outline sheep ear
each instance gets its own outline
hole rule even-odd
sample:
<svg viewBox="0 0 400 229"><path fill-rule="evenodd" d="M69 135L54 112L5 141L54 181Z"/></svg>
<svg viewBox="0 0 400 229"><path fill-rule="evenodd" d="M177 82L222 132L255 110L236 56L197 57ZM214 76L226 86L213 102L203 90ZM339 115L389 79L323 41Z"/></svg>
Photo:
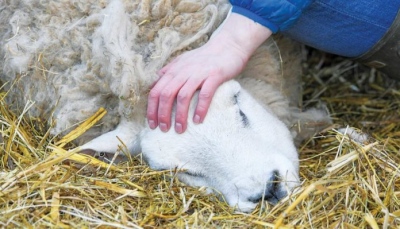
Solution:
<svg viewBox="0 0 400 229"><path fill-rule="evenodd" d="M131 154L135 154L140 152L140 145L138 135L138 131L134 131L139 128L132 127L132 126L125 122L121 122L115 130L105 133L81 146L80 149L83 151L91 152L89 151L109 153L114 154L118 150L120 145L124 145L127 147Z"/></svg>
<svg viewBox="0 0 400 229"><path fill-rule="evenodd" d="M89 152L93 151L94 152L102 152L115 153L118 149L118 145L122 143L119 143L118 138L122 138L124 137L119 134L118 129L118 127L116 130L103 134L100 136L90 141L82 146L81 147L82 151Z"/></svg>
<svg viewBox="0 0 400 229"><path fill-rule="evenodd" d="M104 162L109 163L117 164L124 161L128 161L127 160L126 156L121 154L115 155L114 153L98 152L91 149L85 149L78 152L81 154L85 154L93 157Z"/></svg>
<svg viewBox="0 0 400 229"><path fill-rule="evenodd" d="M236 100L235 96L241 91L241 87L239 83L238 82L234 80L231 80L224 83L220 86L216 92L214 97L219 99L213 99L213 101L220 103L221 103L226 106L228 105L229 106L234 105L236 104Z"/></svg>

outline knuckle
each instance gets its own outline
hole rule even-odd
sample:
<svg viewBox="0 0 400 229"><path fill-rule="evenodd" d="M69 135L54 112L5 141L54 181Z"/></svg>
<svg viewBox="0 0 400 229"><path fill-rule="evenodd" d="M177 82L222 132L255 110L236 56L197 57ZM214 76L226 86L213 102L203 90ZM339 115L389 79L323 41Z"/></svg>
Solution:
<svg viewBox="0 0 400 229"><path fill-rule="evenodd" d="M203 105L199 104L196 109L196 113L199 113L197 114L202 115L207 109L207 107Z"/></svg>
<svg viewBox="0 0 400 229"><path fill-rule="evenodd" d="M176 113L175 117L175 121L181 123L185 123L187 118L187 115L182 112L178 113Z"/></svg>
<svg viewBox="0 0 400 229"><path fill-rule="evenodd" d="M202 114L208 110L209 105L211 101L209 100L199 100L199 101L196 108L196 113L198 113Z"/></svg>
<svg viewBox="0 0 400 229"><path fill-rule="evenodd" d="M157 113L158 105L149 101L148 106L146 112L147 115L145 116L149 119L154 119L157 115Z"/></svg>
<svg viewBox="0 0 400 229"><path fill-rule="evenodd" d="M178 93L177 98L177 102L179 103L183 103L187 102L190 98L189 93L185 92L187 91L182 91L182 90Z"/></svg>
<svg viewBox="0 0 400 229"><path fill-rule="evenodd" d="M147 112L146 118L147 117L149 119L154 119L155 116L156 118L156 112L155 112L151 109L152 110L148 109Z"/></svg>
<svg viewBox="0 0 400 229"><path fill-rule="evenodd" d="M149 98L152 99L158 99L158 98L160 94L161 93L157 90L154 89L150 90L149 94Z"/></svg>
<svg viewBox="0 0 400 229"><path fill-rule="evenodd" d="M211 70L209 74L212 76L219 76L224 75L224 70L221 68L213 68L215 69Z"/></svg>
<svg viewBox="0 0 400 229"><path fill-rule="evenodd" d="M199 99L202 100L207 100L211 99L212 95L213 94L207 91L200 91L199 95Z"/></svg>
<svg viewBox="0 0 400 229"><path fill-rule="evenodd" d="M170 119L170 118L167 114L161 113L160 113L158 117L159 122L164 123L169 123Z"/></svg>
<svg viewBox="0 0 400 229"><path fill-rule="evenodd" d="M160 100L164 102L165 101L171 100L169 99L172 97L173 93L172 91L168 89L164 89L160 94Z"/></svg>

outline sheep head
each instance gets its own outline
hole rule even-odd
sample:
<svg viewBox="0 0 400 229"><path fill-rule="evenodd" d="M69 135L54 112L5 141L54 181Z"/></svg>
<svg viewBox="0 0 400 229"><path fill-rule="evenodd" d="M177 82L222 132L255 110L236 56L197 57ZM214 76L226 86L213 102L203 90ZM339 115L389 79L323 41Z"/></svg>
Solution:
<svg viewBox="0 0 400 229"><path fill-rule="evenodd" d="M172 130L164 134L160 129L152 130L147 127L140 133L140 145L144 158L153 169L160 170L178 168L178 175L179 179L191 186L205 186L222 193L228 203L242 211L251 211L261 199L272 203L276 203L298 184L298 157L296 149L293 143L293 139L287 127L270 111L265 109L258 103L235 81L229 81L221 86L216 93L204 123L200 124L189 123L187 132L179 135ZM193 115L196 98L194 98L190 109Z"/></svg>

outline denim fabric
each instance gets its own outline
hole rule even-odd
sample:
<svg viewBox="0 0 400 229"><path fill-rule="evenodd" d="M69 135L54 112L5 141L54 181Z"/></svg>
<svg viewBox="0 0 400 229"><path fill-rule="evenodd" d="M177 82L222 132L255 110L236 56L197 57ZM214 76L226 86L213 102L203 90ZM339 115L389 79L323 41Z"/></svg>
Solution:
<svg viewBox="0 0 400 229"><path fill-rule="evenodd" d="M230 0L232 6L232 12L240 14L247 17L268 28L275 33L284 30L293 24L299 17L304 9L310 4L312 0Z"/></svg>
<svg viewBox="0 0 400 229"><path fill-rule="evenodd" d="M367 52L375 44L380 40L390 27L398 12L400 7L400 0L315 0L303 13L295 23L287 30L283 33L294 39L312 47L328 52L348 57L357 57Z"/></svg>

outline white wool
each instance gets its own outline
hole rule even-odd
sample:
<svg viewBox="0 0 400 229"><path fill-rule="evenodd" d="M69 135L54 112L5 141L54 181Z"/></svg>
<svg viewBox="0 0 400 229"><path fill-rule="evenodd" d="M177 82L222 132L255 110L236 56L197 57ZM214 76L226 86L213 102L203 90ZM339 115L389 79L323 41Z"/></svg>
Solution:
<svg viewBox="0 0 400 229"><path fill-rule="evenodd" d="M52 134L59 134L93 114L100 107L104 107L109 111L101 126L91 130L81 139L85 141L114 128L124 119L143 120L148 88L157 78L155 72L162 67L171 56L175 55L181 50L194 48L202 44L223 19L229 7L228 2L223 0L205 1L124 1L120 0L100 1L33 1L23 0L10 3L2 1L0 6L3 10L0 25L1 46L0 57L6 59L0 66L3 70L2 82L23 78L11 90L8 100L12 100L16 108L28 100L35 101L35 108L30 111L30 115L48 118L55 107L54 116L57 120L56 126L52 130ZM26 95L16 97L12 94Z"/></svg>

